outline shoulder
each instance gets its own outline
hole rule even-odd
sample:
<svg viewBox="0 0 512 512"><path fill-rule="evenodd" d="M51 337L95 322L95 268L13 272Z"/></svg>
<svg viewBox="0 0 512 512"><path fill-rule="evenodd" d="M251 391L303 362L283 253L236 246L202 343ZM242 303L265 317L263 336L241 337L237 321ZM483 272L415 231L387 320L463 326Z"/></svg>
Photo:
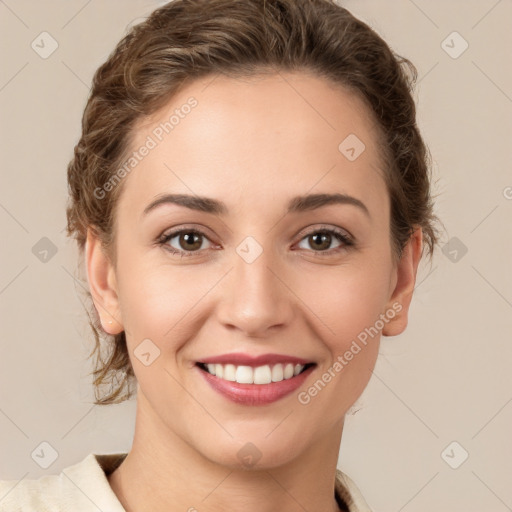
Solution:
<svg viewBox="0 0 512 512"><path fill-rule="evenodd" d="M336 491L348 506L350 512L372 512L354 481L346 474L337 468L336 473Z"/></svg>
<svg viewBox="0 0 512 512"><path fill-rule="evenodd" d="M59 475L46 475L37 479L5 480L0 481L0 512L62 512L72 510L76 512L85 512L103 510L110 512L125 512L111 488L106 477L122 460L126 454L110 454L98 455L90 453L81 462L63 469Z"/></svg>

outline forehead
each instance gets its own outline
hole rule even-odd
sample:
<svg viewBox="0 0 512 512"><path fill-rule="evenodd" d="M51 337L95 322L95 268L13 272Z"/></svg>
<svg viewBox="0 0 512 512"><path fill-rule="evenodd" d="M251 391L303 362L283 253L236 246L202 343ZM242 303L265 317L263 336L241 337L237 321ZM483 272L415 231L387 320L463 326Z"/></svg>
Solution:
<svg viewBox="0 0 512 512"><path fill-rule="evenodd" d="M242 206L260 208L270 204L286 205L289 197L310 192L341 192L356 196L377 211L386 208L387 200L377 131L371 112L358 96L342 87L306 73L281 73L273 75L234 78L218 75L195 81L179 90L167 105L150 117L139 120L131 135L130 154L138 152L137 159L125 180L121 201L129 204L132 210L141 211L158 194L170 192L216 197L239 210Z"/></svg>

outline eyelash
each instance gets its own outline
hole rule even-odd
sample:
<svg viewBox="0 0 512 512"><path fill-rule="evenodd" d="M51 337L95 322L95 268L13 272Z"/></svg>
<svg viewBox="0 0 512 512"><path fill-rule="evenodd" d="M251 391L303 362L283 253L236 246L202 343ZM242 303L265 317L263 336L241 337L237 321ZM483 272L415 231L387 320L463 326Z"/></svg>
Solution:
<svg viewBox="0 0 512 512"><path fill-rule="evenodd" d="M319 228L319 229L312 231L301 238L299 242L315 234L333 234L335 239L343 244L335 249L318 251L311 250L316 254L322 257L336 254L340 251L354 246L355 244L353 240L343 232L332 228ZM174 231L165 235L161 236L157 242L161 246L165 246L164 249L175 255L179 255L182 257L187 257L195 255L201 252L201 250L195 251L188 251L178 250L167 244L171 239L184 233L189 234L199 235L209 240L205 233L199 230L190 228L191 229L182 229Z"/></svg>

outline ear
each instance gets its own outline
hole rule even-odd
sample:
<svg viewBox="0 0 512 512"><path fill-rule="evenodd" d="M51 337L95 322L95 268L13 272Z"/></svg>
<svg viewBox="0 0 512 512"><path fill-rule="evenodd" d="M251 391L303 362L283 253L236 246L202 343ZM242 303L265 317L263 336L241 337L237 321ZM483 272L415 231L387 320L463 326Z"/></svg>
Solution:
<svg viewBox="0 0 512 512"><path fill-rule="evenodd" d="M103 330L107 333L113 335L118 334L123 331L123 327L117 291L117 286L114 267L107 255L106 255L99 239L92 229L88 227L85 249L85 253L87 273L87 277L94 304L100 318Z"/></svg>
<svg viewBox="0 0 512 512"><path fill-rule="evenodd" d="M386 323L381 333L386 336L395 336L402 333L406 329L408 321L408 312L415 285L418 266L421 258L422 246L422 229L418 227L411 236L404 249L401 257L396 265L393 283L393 290L387 306L388 311L392 310L396 312L396 315Z"/></svg>

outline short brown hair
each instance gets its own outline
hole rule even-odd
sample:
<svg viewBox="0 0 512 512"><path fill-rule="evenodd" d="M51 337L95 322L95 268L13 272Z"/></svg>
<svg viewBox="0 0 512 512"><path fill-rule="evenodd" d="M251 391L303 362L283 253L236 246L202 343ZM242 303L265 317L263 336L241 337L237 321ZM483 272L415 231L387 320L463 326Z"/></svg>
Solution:
<svg viewBox="0 0 512 512"><path fill-rule="evenodd" d="M424 245L431 258L438 239L430 188L430 156L417 127L415 106L411 91L417 77L417 70L409 60L394 53L376 32L332 0L175 0L152 12L148 19L132 28L94 75L91 92L82 118L82 133L68 167L69 203L67 209L67 234L75 237L82 255L88 228L93 229L114 261L114 210L123 186L115 186L100 200L95 192L110 180L121 164L130 144L130 136L137 120L153 113L166 104L175 92L187 82L210 74L223 73L239 76L255 74L265 69L310 71L356 92L367 104L382 134L386 169L386 178L391 204L391 233L393 252L398 258L416 226L422 227ZM94 384L97 404L118 403L132 396L131 384L134 376L127 349L125 332L111 337L102 330L98 315L93 306L91 323L96 342L93 352L97 353ZM101 338L106 339L107 357L101 355ZM105 384L111 384L111 390L102 396L99 390Z"/></svg>

